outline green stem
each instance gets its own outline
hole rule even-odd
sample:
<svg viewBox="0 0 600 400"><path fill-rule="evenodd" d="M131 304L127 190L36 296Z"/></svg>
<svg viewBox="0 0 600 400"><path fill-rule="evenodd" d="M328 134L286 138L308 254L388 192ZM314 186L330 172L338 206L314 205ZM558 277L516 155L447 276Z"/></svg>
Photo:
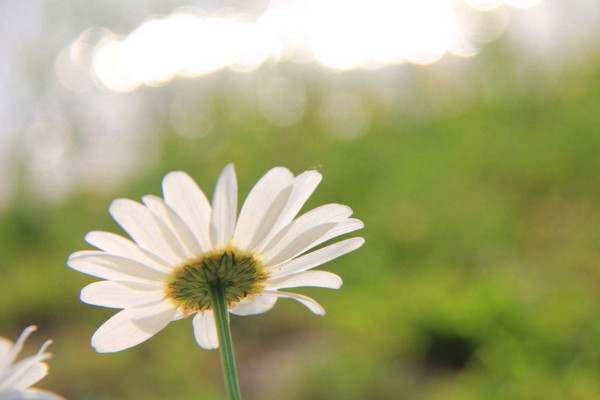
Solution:
<svg viewBox="0 0 600 400"><path fill-rule="evenodd" d="M219 345L220 349L220 354L228 400L241 400L241 395L235 361L235 358L227 308L227 304L225 294L225 290L220 282L212 286L210 294L217 328Z"/></svg>

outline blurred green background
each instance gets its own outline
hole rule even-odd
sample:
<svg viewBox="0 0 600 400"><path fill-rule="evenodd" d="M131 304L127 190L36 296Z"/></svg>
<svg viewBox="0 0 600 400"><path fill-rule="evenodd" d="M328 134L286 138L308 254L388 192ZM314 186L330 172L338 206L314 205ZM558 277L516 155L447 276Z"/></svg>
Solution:
<svg viewBox="0 0 600 400"><path fill-rule="evenodd" d="M175 80L159 88L143 87L133 93L103 95L110 99L138 96L146 101L144 120L135 146L138 168L122 177L117 166L112 176L90 175L85 185L70 177L76 187L61 197L46 196L61 185L50 185L41 196L35 179L44 181L44 174L29 171L27 146L8 156L13 185L11 199L0 214L0 335L15 339L23 328L34 323L41 329L28 342L27 351L32 353L46 338L53 338L50 375L36 386L52 390L70 399L224 399L218 351L204 351L195 344L189 319L175 322L146 343L116 354L97 354L88 344L93 331L116 311L79 303L79 290L94 279L66 268L68 254L86 248L82 238L89 230L121 231L106 212L111 200L118 197L138 199L146 193L159 194L161 177L170 170L186 170L209 195L224 164L235 162L242 199L267 169L282 164L296 173L318 167L325 179L304 210L332 201L350 205L367 226L360 234L367 239L364 247L323 267L344 277L341 290L299 289L322 303L329 314L318 318L296 302L281 300L271 312L256 316L231 318L243 394L246 399L418 399L429 400L529 399L600 399L600 53L593 47L553 64L523 59L507 36L487 45L475 58L460 59L449 56L430 66L401 65L373 71L334 72L292 63L265 65L251 74L223 71L209 78ZM305 111L294 123L275 123L239 90L271 75L291 77L305 86ZM197 137L179 134L166 105L181 93L210 106L213 123L208 132ZM329 94L350 93L361 111L329 123L319 106ZM93 112L104 118L104 109L85 103L67 112L73 139L83 134L76 122L78 115ZM205 121L193 112L183 115L188 131L203 130ZM110 137L101 155L110 160L130 156L113 151ZM377 87L397 87L398 97L379 97ZM87 92L70 94L62 104L91 95ZM87 169L85 156L82 162L66 169Z"/></svg>

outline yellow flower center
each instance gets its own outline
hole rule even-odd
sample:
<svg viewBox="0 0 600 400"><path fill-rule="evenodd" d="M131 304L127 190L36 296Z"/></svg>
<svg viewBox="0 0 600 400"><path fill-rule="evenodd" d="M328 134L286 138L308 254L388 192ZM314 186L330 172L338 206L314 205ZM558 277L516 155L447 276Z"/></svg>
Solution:
<svg viewBox="0 0 600 400"><path fill-rule="evenodd" d="M228 308L245 298L262 292L268 274L263 265L252 254L240 252L230 247L226 250L205 254L200 258L187 263L177 269L172 275L166 286L166 294L179 306L183 307L184 316L197 311L202 311L212 309L211 300L211 291L220 286L224 290Z"/></svg>

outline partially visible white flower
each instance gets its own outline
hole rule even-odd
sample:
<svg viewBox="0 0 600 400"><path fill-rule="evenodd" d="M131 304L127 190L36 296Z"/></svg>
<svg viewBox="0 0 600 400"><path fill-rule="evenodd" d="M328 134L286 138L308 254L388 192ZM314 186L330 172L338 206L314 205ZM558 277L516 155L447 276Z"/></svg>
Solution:
<svg viewBox="0 0 600 400"><path fill-rule="evenodd" d="M164 199L150 195L142 197L143 204L125 199L117 199L110 205L109 212L134 241L109 232L89 232L84 239L100 251L78 251L69 257L68 264L72 269L107 280L90 284L81 290L81 300L89 304L123 309L102 325L92 337L92 346L99 352L115 352L137 345L162 330L169 322L192 315L195 338L200 346L209 349L219 347L210 293L217 285L223 288L229 313L239 315L259 314L271 309L278 298L296 299L316 314L322 315L326 312L316 301L305 296L279 289L309 286L338 289L342 283L341 278L333 273L311 269L359 248L364 242L363 238L356 237L332 244L307 254L309 250L341 235L363 228L364 223L351 217L352 209L341 204L327 204L295 217L323 178L318 171L307 171L295 177L287 168L276 167L268 171L252 189L245 201L238 216L237 181L233 165L224 168L217 182L211 205L198 185L182 171L167 173L162 184Z"/></svg>
<svg viewBox="0 0 600 400"><path fill-rule="evenodd" d="M52 342L51 340L46 341L42 346L36 355L24 359L15 363L16 358L22 350L25 342L31 333L38 328L34 326L28 326L21 334L15 343L5 337L0 337L0 400L64 400L61 396L42 390L30 387L48 374L48 365L44 362L52 356L45 352L47 348Z"/></svg>

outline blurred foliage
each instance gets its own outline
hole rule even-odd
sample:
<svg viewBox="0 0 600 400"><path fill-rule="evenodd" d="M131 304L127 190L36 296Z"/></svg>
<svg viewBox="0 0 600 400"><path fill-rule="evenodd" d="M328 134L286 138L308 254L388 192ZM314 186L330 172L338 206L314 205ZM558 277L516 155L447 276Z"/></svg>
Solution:
<svg viewBox="0 0 600 400"><path fill-rule="evenodd" d="M235 161L242 198L261 175L273 165L285 165L297 173L314 166L324 173L324 181L305 209L329 202L349 204L367 225L361 234L368 240L361 250L330 263L324 269L339 273L346 281L342 290L301 289L325 305L329 315L320 319L293 301L282 301L268 314L231 320L245 399L325 400L394 399L461 400L504 399L583 400L600 398L600 195L600 75L593 61L577 62L557 75L551 85L533 70L524 78L511 69L511 60L490 50L471 77L482 84L458 112L438 113L428 119L410 109L375 108L371 126L364 136L346 141L329 138L310 115L291 128L273 128L259 115L246 115L241 119L220 115L218 128L207 137L189 141L164 128L160 163L139 175L128 188L106 195L81 194L59 205L46 206L24 191L14 208L0 217L1 290L0 334L13 338L29 323L41 327L27 346L31 351L48 337L55 338L50 375L37 386L51 389L72 399L219 399L224 395L217 351L203 351L194 342L190 320L173 323L146 343L114 355L95 354L88 342L93 331L115 311L80 304L78 290L93 279L66 268L68 254L86 247L81 238L90 230L120 231L106 212L112 197L138 198L147 193L160 194L160 179L168 170L185 169L210 194L221 167ZM434 86L442 65L429 68L410 67L410 78L426 87L411 104L427 105L436 96L460 97L456 89Z"/></svg>

